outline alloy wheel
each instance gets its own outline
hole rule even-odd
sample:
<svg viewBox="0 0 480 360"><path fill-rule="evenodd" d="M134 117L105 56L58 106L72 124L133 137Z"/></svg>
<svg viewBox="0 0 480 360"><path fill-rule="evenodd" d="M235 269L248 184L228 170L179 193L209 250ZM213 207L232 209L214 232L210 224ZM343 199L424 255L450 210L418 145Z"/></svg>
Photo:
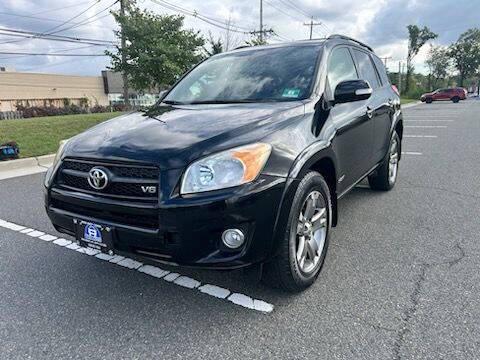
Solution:
<svg viewBox="0 0 480 360"><path fill-rule="evenodd" d="M327 209L325 200L321 193L315 190L310 193L305 200L300 213L297 225L296 238L296 258L298 266L303 273L310 274L316 269L321 257L325 244L327 233Z"/></svg>
<svg viewBox="0 0 480 360"><path fill-rule="evenodd" d="M394 138L390 146L389 157L389 174L388 179L390 184L391 184L395 183L397 175L398 169L399 154L398 147L398 142L396 138Z"/></svg>

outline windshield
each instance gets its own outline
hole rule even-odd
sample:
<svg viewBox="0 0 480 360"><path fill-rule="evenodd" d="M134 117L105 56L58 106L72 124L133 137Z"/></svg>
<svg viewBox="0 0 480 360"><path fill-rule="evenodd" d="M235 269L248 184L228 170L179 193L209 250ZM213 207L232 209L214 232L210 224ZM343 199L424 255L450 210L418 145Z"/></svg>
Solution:
<svg viewBox="0 0 480 360"><path fill-rule="evenodd" d="M174 104L224 103L245 102L288 101L304 99L310 96L317 61L321 46L310 46L295 46L254 50L237 52L213 57L198 66L176 85L162 102Z"/></svg>

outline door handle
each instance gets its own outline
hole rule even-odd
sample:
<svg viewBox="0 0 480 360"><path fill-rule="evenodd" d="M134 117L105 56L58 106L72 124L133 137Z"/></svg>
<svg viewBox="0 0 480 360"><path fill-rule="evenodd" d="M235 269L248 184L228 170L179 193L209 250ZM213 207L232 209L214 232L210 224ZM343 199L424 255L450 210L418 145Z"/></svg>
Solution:
<svg viewBox="0 0 480 360"><path fill-rule="evenodd" d="M367 110L366 113L368 118L371 119L372 119L374 110L371 107L367 106Z"/></svg>

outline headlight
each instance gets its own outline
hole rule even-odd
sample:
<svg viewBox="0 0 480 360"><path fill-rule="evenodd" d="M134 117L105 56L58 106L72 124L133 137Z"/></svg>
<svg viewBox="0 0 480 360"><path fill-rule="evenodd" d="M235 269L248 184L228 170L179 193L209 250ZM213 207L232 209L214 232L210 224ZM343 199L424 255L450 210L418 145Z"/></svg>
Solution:
<svg viewBox="0 0 480 360"><path fill-rule="evenodd" d="M61 140L59 144L59 148L54 159L53 166L51 167L55 168L58 163L61 159L66 143L67 145L68 140Z"/></svg>
<svg viewBox="0 0 480 360"><path fill-rule="evenodd" d="M58 166L63 154L66 143L67 144L68 140L63 140L61 141L60 141L58 150L54 159L53 164L47 171L45 178L44 185L47 187L49 187L54 174L55 174Z"/></svg>
<svg viewBox="0 0 480 360"><path fill-rule="evenodd" d="M255 180L264 166L271 152L271 145L262 143L254 144L235 148L215 154L200 160L192 164L187 168L182 181L181 190L181 194L195 193L215 190L237 186Z"/></svg>

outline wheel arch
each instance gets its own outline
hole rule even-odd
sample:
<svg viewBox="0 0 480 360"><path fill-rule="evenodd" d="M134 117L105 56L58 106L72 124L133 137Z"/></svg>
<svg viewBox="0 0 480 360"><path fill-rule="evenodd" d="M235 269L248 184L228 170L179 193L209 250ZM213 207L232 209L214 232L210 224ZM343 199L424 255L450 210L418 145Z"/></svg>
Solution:
<svg viewBox="0 0 480 360"><path fill-rule="evenodd" d="M288 220L291 205L301 179L310 171L318 171L325 179L330 189L332 205L332 226L336 226L338 217L337 206L337 167L336 158L334 153L330 146L326 146L318 143L312 145L299 155L291 167L286 183L279 212L277 216L275 227L275 238L278 238L285 231L284 226ZM273 250L276 251L277 247L276 245ZM274 242L278 245L278 240Z"/></svg>

